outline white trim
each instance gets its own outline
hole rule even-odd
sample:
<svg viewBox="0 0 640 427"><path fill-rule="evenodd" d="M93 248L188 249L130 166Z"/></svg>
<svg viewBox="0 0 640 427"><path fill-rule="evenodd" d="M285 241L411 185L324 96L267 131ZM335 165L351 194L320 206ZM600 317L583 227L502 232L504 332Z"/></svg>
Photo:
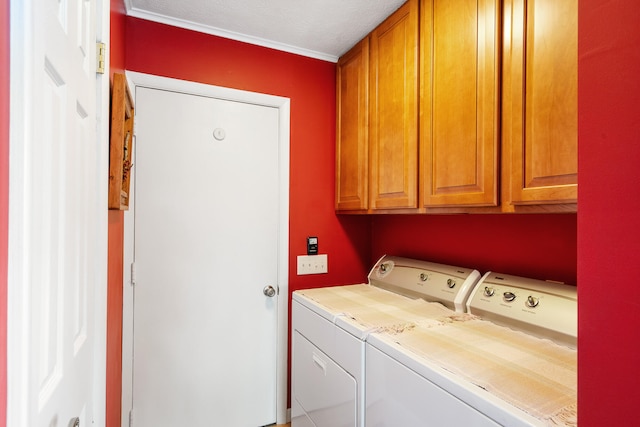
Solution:
<svg viewBox="0 0 640 427"><path fill-rule="evenodd" d="M136 87L144 87L209 97L277 108L279 109L279 162L280 200L278 260L278 305L276 387L276 424L283 424L287 422L287 371L288 349L288 294L289 220L290 106L290 99L282 97L239 90L127 71L126 76L134 98ZM133 216L125 213L124 238L127 245L131 245L133 241L134 225ZM124 258L124 283L128 285L129 265L133 260ZM129 390L124 390L132 385L123 383L123 396L127 394L132 395ZM127 247L124 252L133 254L133 248ZM125 301L123 305L132 309L133 305ZM133 328L133 324L123 324L123 328ZM127 317L123 312L123 319ZM123 405L123 414L126 409Z"/></svg>
<svg viewBox="0 0 640 427"><path fill-rule="evenodd" d="M125 10L127 10L127 11L133 8L132 4L132 0L123 0L124 6L125 6Z"/></svg>
<svg viewBox="0 0 640 427"><path fill-rule="evenodd" d="M131 7L130 2L125 0L127 15L133 17L147 20L216 36L286 52L322 60L335 63L339 60L337 56L317 51L310 50L275 41L227 30L221 28L200 24L190 21L138 9Z"/></svg>
<svg viewBox="0 0 640 427"><path fill-rule="evenodd" d="M9 164L9 202L7 300L7 426L26 425L28 419L29 368L27 356L30 350L30 322L28 307L30 299L30 290L28 286L20 286L24 283L23 254L24 225L22 215L24 200L22 188L25 184L25 147L17 141L24 141L28 136L29 129L26 125L27 118L25 112L28 107L27 99L31 97L31 87L27 82L31 81L32 68L26 52L32 52L33 41L31 1L10 0L10 121Z"/></svg>
<svg viewBox="0 0 640 427"><path fill-rule="evenodd" d="M103 225L96 237L99 241L99 247L103 248L104 261L99 264L100 268L96 271L96 283L100 285L95 290L93 309L94 333L94 368L93 395L94 399L92 411L94 425L98 426L106 422L106 364L107 342L107 283L108 267L107 263L108 247L108 180L103 178L99 198L101 205L99 223ZM96 123L97 141L102 161L100 165L99 176L104 177L108 176L109 170L110 81L109 72L105 74L96 74ZM110 0L96 0L96 42L104 42L108 46L110 38ZM105 55L105 70L109 70L110 65L109 54L109 46Z"/></svg>

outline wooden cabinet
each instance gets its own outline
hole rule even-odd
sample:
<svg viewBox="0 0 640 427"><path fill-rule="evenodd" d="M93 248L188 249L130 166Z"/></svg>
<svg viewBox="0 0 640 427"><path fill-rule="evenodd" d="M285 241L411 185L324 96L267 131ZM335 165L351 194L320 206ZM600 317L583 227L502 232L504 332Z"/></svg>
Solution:
<svg viewBox="0 0 640 427"><path fill-rule="evenodd" d="M505 0L504 12L505 16L503 87L503 136L502 140L503 182L502 194L504 211L530 211L532 205L538 205L536 210L576 210L577 191L577 34L578 0Z"/></svg>
<svg viewBox="0 0 640 427"><path fill-rule="evenodd" d="M338 62L338 108L336 179L336 210L383 213L388 212L517 212L576 211L577 203L577 0L409 0Z"/></svg>
<svg viewBox="0 0 640 427"><path fill-rule="evenodd" d="M498 205L499 147L499 118L500 23L500 0L422 0L420 27L420 143L421 207L494 206Z"/></svg>
<svg viewBox="0 0 640 427"><path fill-rule="evenodd" d="M418 158L418 31L419 8L417 0L409 0L370 34L369 138L370 160L369 184L371 209L417 208Z"/></svg>
<svg viewBox="0 0 640 427"><path fill-rule="evenodd" d="M418 158L418 0L409 0L339 60L337 66L337 133L336 156L336 193L335 206L337 211L362 212L404 208L417 208Z"/></svg>
<svg viewBox="0 0 640 427"><path fill-rule="evenodd" d="M365 38L340 59L337 65L337 100L336 191L335 206L336 210L366 210L368 206L368 137L369 133L368 116L369 60L369 38Z"/></svg>

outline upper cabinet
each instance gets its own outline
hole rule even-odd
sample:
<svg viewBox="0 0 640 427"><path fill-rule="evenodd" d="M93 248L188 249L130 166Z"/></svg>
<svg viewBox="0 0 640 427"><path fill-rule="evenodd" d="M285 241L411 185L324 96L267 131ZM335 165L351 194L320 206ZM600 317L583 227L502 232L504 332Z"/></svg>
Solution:
<svg viewBox="0 0 640 427"><path fill-rule="evenodd" d="M337 65L337 114L336 173L336 197L335 206L336 210L366 210L368 206L368 137L369 133L368 114L369 71L369 38L365 38L340 59Z"/></svg>
<svg viewBox="0 0 640 427"><path fill-rule="evenodd" d="M337 69L338 126L337 133L336 209L340 211L381 213L388 212L575 212L577 208L577 0L409 0L339 61Z"/></svg>
<svg viewBox="0 0 640 427"><path fill-rule="evenodd" d="M506 210L530 210L532 205L538 205L537 209L576 211L577 194L577 36L578 0L545 1L539 0L505 0L504 13L503 125L503 205Z"/></svg>
<svg viewBox="0 0 640 427"><path fill-rule="evenodd" d="M421 0L420 45L420 101L421 207L494 206L498 205L499 147L499 101L500 37L499 0Z"/></svg>
<svg viewBox="0 0 640 427"><path fill-rule="evenodd" d="M375 210L380 209L417 208L418 160L418 30L419 8L417 0L409 0L370 34L369 135L370 164L369 179L370 209Z"/></svg>
<svg viewBox="0 0 640 427"><path fill-rule="evenodd" d="M337 211L361 212L384 211L392 209L417 209L418 199L418 38L419 0L409 0L341 58L337 65L337 129L336 158L336 189L335 206Z"/></svg>

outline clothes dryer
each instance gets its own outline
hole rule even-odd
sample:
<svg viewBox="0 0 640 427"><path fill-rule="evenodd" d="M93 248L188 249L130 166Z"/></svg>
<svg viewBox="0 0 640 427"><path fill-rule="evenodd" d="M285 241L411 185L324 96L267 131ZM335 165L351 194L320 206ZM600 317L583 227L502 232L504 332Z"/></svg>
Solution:
<svg viewBox="0 0 640 427"><path fill-rule="evenodd" d="M466 300L481 275L476 270L399 257L384 256L375 264L368 276L368 283L297 291L293 293L292 304L292 427L364 427L365 357L365 341L372 332L391 331L398 332L424 325L446 322L453 313L464 311Z"/></svg>

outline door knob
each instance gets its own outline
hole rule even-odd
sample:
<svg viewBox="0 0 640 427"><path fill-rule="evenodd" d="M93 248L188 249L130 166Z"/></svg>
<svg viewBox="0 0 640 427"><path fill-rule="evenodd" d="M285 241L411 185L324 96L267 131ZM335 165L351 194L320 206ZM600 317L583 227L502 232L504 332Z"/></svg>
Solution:
<svg viewBox="0 0 640 427"><path fill-rule="evenodd" d="M79 427L80 425L80 419L77 417L75 417L71 419L68 425L70 427Z"/></svg>
<svg viewBox="0 0 640 427"><path fill-rule="evenodd" d="M264 287L263 291L264 295L268 297L272 297L275 296L276 292L276 290L270 285L268 285Z"/></svg>

